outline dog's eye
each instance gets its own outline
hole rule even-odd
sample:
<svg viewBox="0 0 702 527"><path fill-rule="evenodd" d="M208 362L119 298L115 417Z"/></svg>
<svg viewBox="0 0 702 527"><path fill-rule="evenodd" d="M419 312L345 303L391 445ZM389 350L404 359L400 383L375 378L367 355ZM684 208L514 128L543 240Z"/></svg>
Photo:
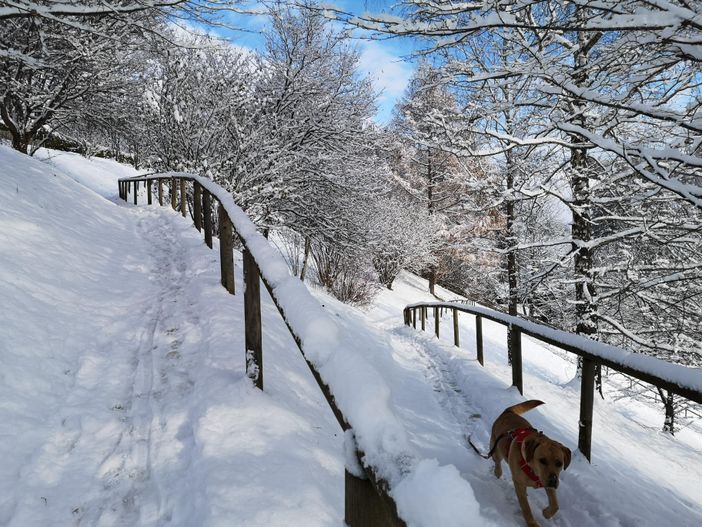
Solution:
<svg viewBox="0 0 702 527"><path fill-rule="evenodd" d="M540 458L539 461L541 464L545 465L547 464L547 460L544 458Z"/></svg>
<svg viewBox="0 0 702 527"><path fill-rule="evenodd" d="M559 468L564 464L561 461L556 461L555 463L556 467L560 467Z"/></svg>

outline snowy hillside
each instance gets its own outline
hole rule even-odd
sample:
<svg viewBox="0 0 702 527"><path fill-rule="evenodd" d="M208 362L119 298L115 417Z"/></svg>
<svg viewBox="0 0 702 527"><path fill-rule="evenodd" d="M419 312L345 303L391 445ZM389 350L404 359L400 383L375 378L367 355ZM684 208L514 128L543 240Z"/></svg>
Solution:
<svg viewBox="0 0 702 527"><path fill-rule="evenodd" d="M240 296L232 297L220 286L217 254L206 248L191 225L168 209L129 207L109 200L75 182L71 177L116 195L116 177L125 175L119 164L67 156L53 160L73 176L0 147L0 290L3 318L0 328L0 413L4 428L0 446L3 463L0 472L0 525L23 527L57 525L181 525L338 525L344 496L341 434L274 308L267 304L264 314L268 391L256 391L244 374L242 305Z"/></svg>
<svg viewBox="0 0 702 527"><path fill-rule="evenodd" d="M254 390L244 371L242 297L228 295L219 282L218 252L208 250L191 224L167 207L134 206L118 201L116 179L134 171L107 160L88 160L70 154L42 154L43 163L0 147L0 295L4 317L0 327L0 416L6 427L0 442L3 465L0 469L0 524L21 527L54 525L187 526L213 525L338 526L343 524L343 436L274 306L265 298L263 315L265 392ZM404 272L391 291L383 290L371 307L361 310L343 305L319 290L314 293L347 334L354 335L357 354L384 374L394 414L399 417L417 457L450 470L470 486L454 497L463 507L444 511L427 510L417 487L427 496L456 492L449 478L420 482L400 497L401 511L417 525L521 526L523 522L510 479L495 480L491 466L466 446L466 434L487 447L490 424L503 408L522 399L510 385L503 328L484 322L486 368L475 361L472 317L461 318L462 349L452 347L449 316L442 327L442 341L402 325L402 309L406 304L430 299L424 281ZM550 522L540 517L547 500L543 491L530 491L531 505L542 524L562 527L689 526L702 524L702 428L692 424L673 438L660 432L662 411L633 401L595 400L592 465L576 453L579 387L568 384L575 367L559 353L524 339L524 395L548 403L526 415L533 425L572 448L575 456L559 487L561 510ZM237 259L237 285L242 283Z"/></svg>

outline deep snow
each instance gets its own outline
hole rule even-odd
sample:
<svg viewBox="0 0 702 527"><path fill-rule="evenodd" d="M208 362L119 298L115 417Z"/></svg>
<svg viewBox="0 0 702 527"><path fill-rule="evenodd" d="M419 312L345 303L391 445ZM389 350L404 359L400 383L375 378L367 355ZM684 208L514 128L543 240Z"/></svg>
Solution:
<svg viewBox="0 0 702 527"><path fill-rule="evenodd" d="M343 436L269 298L263 301L265 392L256 391L244 373L242 295L229 296L219 283L218 251L208 250L191 224L167 207L132 206L116 200L116 179L136 172L108 160L88 160L69 154L51 154L51 166L0 147L0 306L0 416L5 426L0 442L3 465L0 469L0 524L18 526L71 525L341 525L343 516ZM403 272L392 291L382 291L370 309L360 310L338 303L323 292L313 291L345 336L350 335L360 360L382 374L388 392L383 401L396 417L415 460L394 492L401 511L417 525L523 525L510 481L494 479L490 465L465 446L467 433L486 446L490 422L504 407L521 399L510 383L503 327L484 322L486 368L475 362L472 316L461 317L462 349L451 346L451 317L442 321L442 341L401 325L404 305L430 299L424 281ZM696 525L702 524L702 433L694 424L672 438L660 432L662 411L631 400L596 399L592 465L576 454L559 490L561 512L541 525L571 526ZM535 426L574 449L577 438L578 388L569 383L575 367L558 353L524 339L525 395L548 403L526 415ZM530 498L537 519L546 503L544 491L531 491ZM431 503L449 503L457 507L432 511ZM371 415L364 429L374 430ZM237 258L237 286L242 282Z"/></svg>

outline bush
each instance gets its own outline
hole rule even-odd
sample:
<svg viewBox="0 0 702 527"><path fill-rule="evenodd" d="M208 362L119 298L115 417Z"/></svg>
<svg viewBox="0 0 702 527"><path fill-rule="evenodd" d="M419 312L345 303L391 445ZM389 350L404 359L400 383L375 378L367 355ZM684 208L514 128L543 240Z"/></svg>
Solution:
<svg viewBox="0 0 702 527"><path fill-rule="evenodd" d="M350 251L346 251L327 242L315 242L312 246L312 254L316 269L319 283L324 287L336 298L343 302L355 305L368 305L379 291L379 285L370 265L364 258Z"/></svg>

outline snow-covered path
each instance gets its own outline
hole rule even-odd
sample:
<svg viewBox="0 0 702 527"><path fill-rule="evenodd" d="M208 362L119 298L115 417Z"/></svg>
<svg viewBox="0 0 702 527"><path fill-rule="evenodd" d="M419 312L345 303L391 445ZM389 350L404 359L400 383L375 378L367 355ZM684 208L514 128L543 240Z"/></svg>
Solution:
<svg viewBox="0 0 702 527"><path fill-rule="evenodd" d="M84 328L67 328L76 335L76 365L64 370L65 384L53 392L54 411L48 412L43 438L35 426L36 441L28 460L19 469L18 500L8 521L10 525L53 525L68 520L66 509L70 508L71 522L82 525L167 525L179 501L186 498L193 504L203 503L197 497L198 486L172 486L170 482L194 480L190 464L194 461L192 419L187 413L192 407L188 400L193 390L198 354L208 352L201 332L208 331L193 305L198 299L186 293L195 274L189 263L188 246L179 237L177 217L154 209L134 209L134 222L124 232L129 265L112 256L107 260L109 271L101 276L99 266L93 267L98 284L121 284L119 294L100 303L86 287L74 302ZM195 525L202 512L191 506L187 516L180 515L178 524L191 515ZM110 243L116 243L113 232Z"/></svg>

